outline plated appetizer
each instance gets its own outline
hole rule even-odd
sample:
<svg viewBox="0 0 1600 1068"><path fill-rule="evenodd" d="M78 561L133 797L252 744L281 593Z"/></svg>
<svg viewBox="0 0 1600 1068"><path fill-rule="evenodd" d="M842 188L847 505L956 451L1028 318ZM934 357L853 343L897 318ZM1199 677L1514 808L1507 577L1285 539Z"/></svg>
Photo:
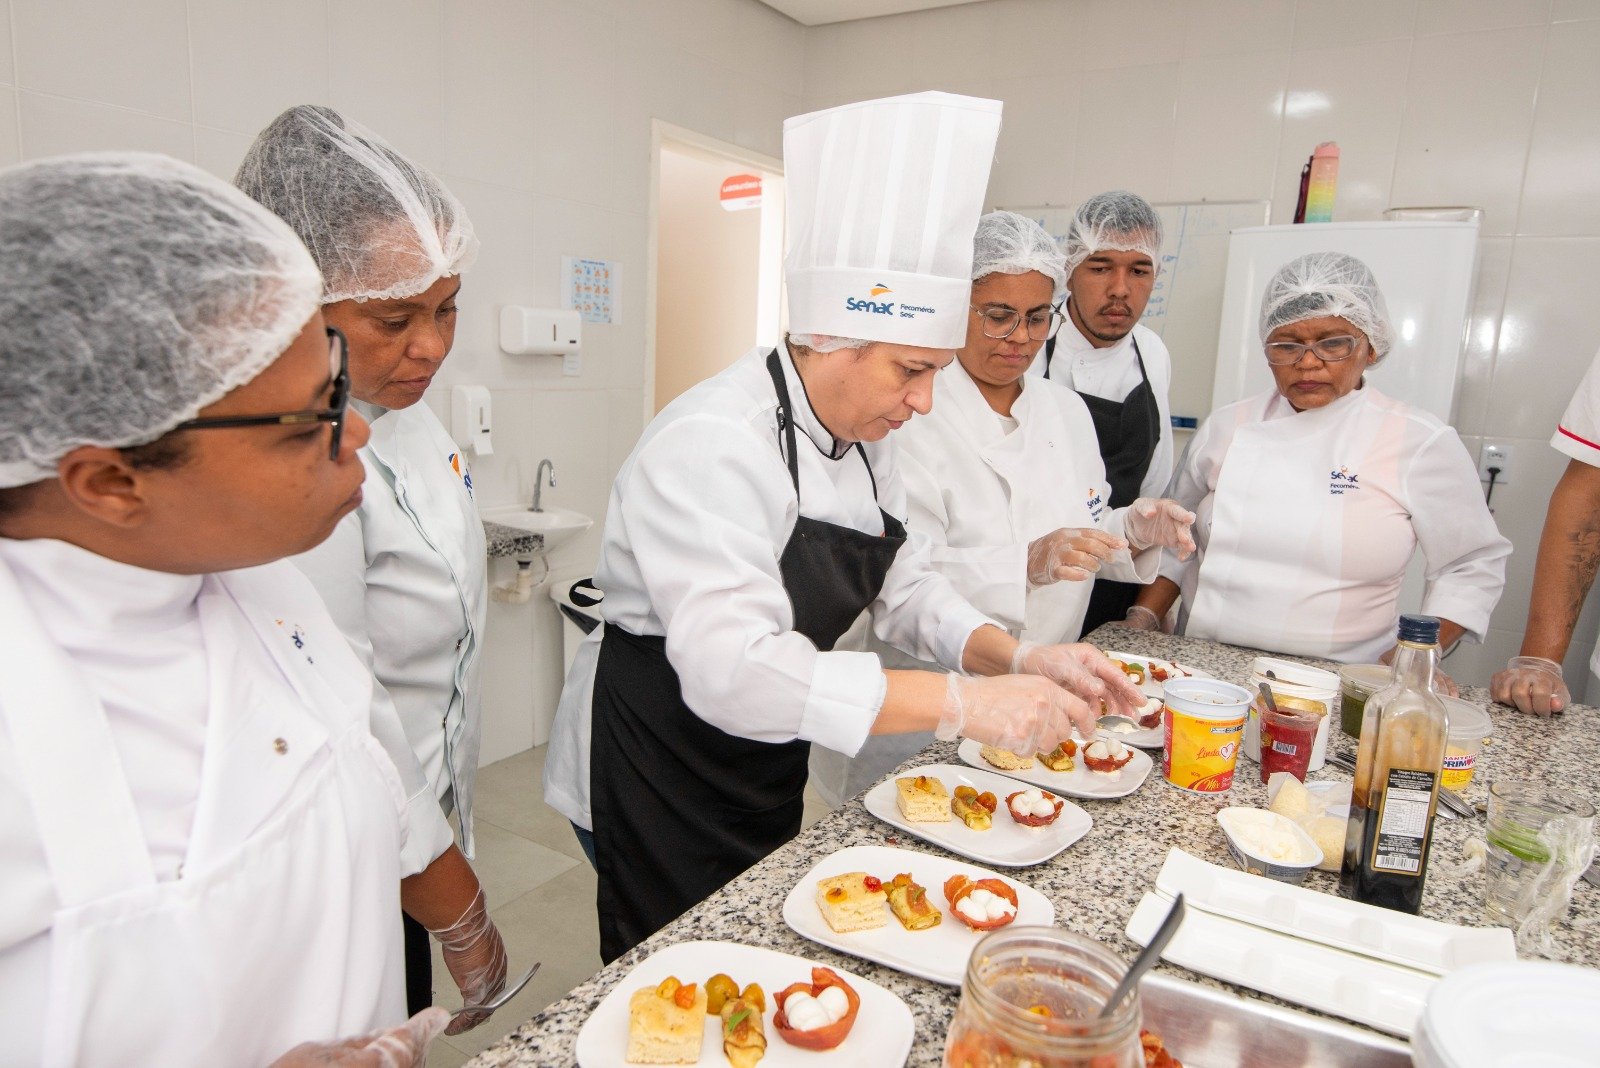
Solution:
<svg viewBox="0 0 1600 1068"><path fill-rule="evenodd" d="M811 983L795 983L776 994L777 1011L773 1023L780 1037L791 1045L814 1051L832 1050L845 1040L854 1025L860 1006L860 997L832 968L813 967Z"/></svg>
<svg viewBox="0 0 1600 1068"><path fill-rule="evenodd" d="M923 930L939 925L942 921L942 914L927 898L926 889L914 882L910 873L900 873L885 885L891 912L904 928L911 931Z"/></svg>
<svg viewBox="0 0 1600 1068"><path fill-rule="evenodd" d="M1016 823L1031 827L1043 827L1055 822L1064 807L1064 800L1040 788L1030 788L1007 795L1006 800L1008 811Z"/></svg>
<svg viewBox="0 0 1600 1068"><path fill-rule="evenodd" d="M958 873L946 881L943 888L944 894L954 916L970 927L984 931L993 930L1011 923L1016 918L1018 899L1015 889L999 878L984 878L976 880Z"/></svg>
<svg viewBox="0 0 1600 1068"><path fill-rule="evenodd" d="M1003 770L1023 770L1033 767L1035 762L1033 757L1014 753L1010 751L987 745L983 745L980 751L982 758L994 767Z"/></svg>
<svg viewBox="0 0 1600 1068"><path fill-rule="evenodd" d="M765 1055L767 1043L763 1019L766 1006L764 994L758 984L749 984L742 994L724 1001L717 1014L721 1019L724 1052L733 1068L753 1068Z"/></svg>
<svg viewBox="0 0 1600 1068"><path fill-rule="evenodd" d="M881 880L862 872L850 872L819 880L817 887L817 905L824 919L835 933L845 933L872 929L884 926L887 921L883 907L887 899Z"/></svg>
<svg viewBox="0 0 1600 1068"><path fill-rule="evenodd" d="M1060 772L1070 772L1074 767L1078 746L1076 742L1070 738L1065 740L1049 753L1040 753L1037 758L1046 767L1053 771Z"/></svg>
<svg viewBox="0 0 1600 1068"><path fill-rule="evenodd" d="M1094 772L1111 775L1119 773L1133 758L1133 750L1115 738L1097 737L1086 745L1083 750L1084 765Z"/></svg>
<svg viewBox="0 0 1600 1068"><path fill-rule="evenodd" d="M990 829L992 825L992 816L998 806L997 797L991 792L979 793L974 787L964 784L957 787L951 801L951 810L971 829L982 831Z"/></svg>
<svg viewBox="0 0 1600 1068"><path fill-rule="evenodd" d="M626 1059L630 1064L692 1064L699 1061L708 993L696 984L684 984L675 977L669 977L657 985L640 988L631 996L629 1006L629 1032Z"/></svg>
<svg viewBox="0 0 1600 1068"><path fill-rule="evenodd" d="M950 796L943 782L936 778L921 775L896 778L897 802L902 816L909 821L920 822L949 822L951 818Z"/></svg>

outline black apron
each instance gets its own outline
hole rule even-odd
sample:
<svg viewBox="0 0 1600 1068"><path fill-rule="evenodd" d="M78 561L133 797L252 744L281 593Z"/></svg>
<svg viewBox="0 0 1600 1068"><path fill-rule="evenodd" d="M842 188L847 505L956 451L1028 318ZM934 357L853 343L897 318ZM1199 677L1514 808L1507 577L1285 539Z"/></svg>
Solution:
<svg viewBox="0 0 1600 1068"><path fill-rule="evenodd" d="M1115 508L1126 507L1137 498L1160 437L1160 413L1136 338L1131 338L1142 381L1120 402L1077 391L1091 414L1111 491L1108 507ZM1107 622L1121 622L1143 588L1142 584L1096 579L1093 585L1082 632L1086 634ZM1047 352L1045 375L1048 379L1055 342L1051 339Z"/></svg>
<svg viewBox="0 0 1600 1068"><path fill-rule="evenodd" d="M598 656L593 695L590 769L591 809L596 850L602 959L608 964L795 836L800 829L809 753L809 742L765 743L731 735L699 718L684 702L677 673L666 658L664 637L634 635L608 622ZM778 563L793 609L794 629L827 652L877 596L906 534L901 523L880 509L885 534L879 536L800 515ZM798 504L799 486L796 438L790 398L775 350L766 360L777 396L779 425ZM855 449L872 474L863 448Z"/></svg>

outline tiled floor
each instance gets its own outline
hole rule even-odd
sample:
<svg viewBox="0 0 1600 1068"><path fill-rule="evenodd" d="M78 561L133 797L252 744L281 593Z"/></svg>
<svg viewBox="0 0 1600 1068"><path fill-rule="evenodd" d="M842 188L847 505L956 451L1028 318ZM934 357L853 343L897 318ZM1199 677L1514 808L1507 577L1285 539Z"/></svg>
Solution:
<svg viewBox="0 0 1600 1068"><path fill-rule="evenodd" d="M600 969L594 875L565 818L546 806L541 798L545 748L538 747L481 769L477 780L476 809L477 856L474 863L491 902L491 913L507 945L513 972L521 974L535 959L544 963L528 987L480 1028L462 1035L439 1039L429 1052L428 1068L457 1068ZM435 983L439 1003L452 1007L458 997L435 947ZM828 810L808 788L805 821L808 826Z"/></svg>

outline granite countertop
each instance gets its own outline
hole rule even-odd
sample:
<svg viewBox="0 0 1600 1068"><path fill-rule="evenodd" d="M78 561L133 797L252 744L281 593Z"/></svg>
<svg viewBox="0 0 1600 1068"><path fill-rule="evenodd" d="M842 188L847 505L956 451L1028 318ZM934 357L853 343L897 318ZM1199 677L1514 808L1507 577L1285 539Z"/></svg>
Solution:
<svg viewBox="0 0 1600 1068"><path fill-rule="evenodd" d="M846 846L892 844L954 857L936 846L900 832L868 815L858 798L827 817L470 1062L473 1068L573 1064L576 1034L603 997L638 963L665 946L694 939L723 940L765 946L864 975L904 998L916 1019L918 1038L906 1064L922 1068L941 1064L944 1040L960 991L824 948L793 933L779 918L780 904L791 888L820 858ZM1266 806L1265 791L1253 762L1243 761L1232 792L1212 799L1176 790L1161 780L1159 766L1134 794L1117 800L1076 800L1095 820L1088 836L1047 863L1013 872L1054 901L1058 926L1092 937L1130 960L1140 948L1123 934L1129 916L1156 876L1171 845L1207 860L1233 866L1214 813L1227 805ZM1473 802L1487 800L1487 779L1502 776L1563 784L1590 798L1600 798L1600 762L1594 759L1600 708L1579 705L1553 720L1538 720L1495 705L1490 710L1495 729L1464 795ZM1460 861L1466 840L1483 835L1484 820L1437 820L1422 915L1450 922L1482 925L1482 873L1451 879L1446 870ZM1255 651L1107 625L1091 636L1097 646L1174 660L1246 684ZM1555 933L1560 960L1600 966L1600 928L1579 929L1570 920ZM1592 915L1600 905L1600 889L1580 880L1574 893L1572 916ZM1163 963L1162 972L1253 998L1274 999ZM958 761L955 744L935 742L905 766ZM1313 870L1305 885L1334 893L1338 876ZM1349 781L1349 775L1329 766L1311 779ZM1487 690L1472 687L1461 696L1487 707ZM1353 754L1355 745L1333 725L1335 746Z"/></svg>
<svg viewBox="0 0 1600 1068"><path fill-rule="evenodd" d="M492 558L514 557L536 553L543 550L543 536L500 523L484 520L482 524L487 542L487 555Z"/></svg>

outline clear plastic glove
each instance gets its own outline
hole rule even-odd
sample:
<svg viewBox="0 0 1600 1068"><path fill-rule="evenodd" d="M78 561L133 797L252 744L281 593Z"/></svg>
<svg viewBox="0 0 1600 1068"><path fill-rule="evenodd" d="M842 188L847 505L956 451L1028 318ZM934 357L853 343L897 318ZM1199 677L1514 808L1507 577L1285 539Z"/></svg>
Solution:
<svg viewBox="0 0 1600 1068"><path fill-rule="evenodd" d="M1152 609L1139 605L1132 605L1125 614L1124 625L1132 629L1155 631L1160 631L1164 629L1163 621Z"/></svg>
<svg viewBox="0 0 1600 1068"><path fill-rule="evenodd" d="M1124 531L1131 546L1139 550L1154 547L1160 547L1176 551L1180 560L1186 560L1197 549L1191 532L1196 515L1170 499L1140 497L1128 506L1124 518Z"/></svg>
<svg viewBox="0 0 1600 1068"><path fill-rule="evenodd" d="M1019 643L1012 659L1011 670L1013 674L1031 674L1045 677L1084 699L1093 711L1090 729L1079 732L1087 739L1093 732L1092 721L1105 712L1127 715L1137 719L1144 700L1142 692L1131 682L1126 674L1093 646L1086 643L1045 645L1025 641Z"/></svg>
<svg viewBox="0 0 1600 1068"><path fill-rule="evenodd" d="M481 1005L493 999L504 988L507 972L507 957L503 941L488 913L484 891L480 888L472 904L456 922L446 929L429 931L440 943L445 963L462 995L464 1006ZM489 1014L470 1014L446 1028L446 1034L458 1034L471 1029L486 1020Z"/></svg>
<svg viewBox="0 0 1600 1068"><path fill-rule="evenodd" d="M1546 658L1530 656L1512 657L1505 669L1495 674L1491 680L1491 697L1496 702L1514 707L1522 712L1542 716L1563 712L1571 702L1570 691L1564 680L1562 665Z"/></svg>
<svg viewBox="0 0 1600 1068"><path fill-rule="evenodd" d="M1085 738L1093 734L1096 714L1089 703L1046 678L1034 675L966 676L950 674L936 737L948 741L960 736L1020 754L1050 751L1070 736L1075 723Z"/></svg>
<svg viewBox="0 0 1600 1068"><path fill-rule="evenodd" d="M1110 560L1128 547L1128 542L1096 528L1060 528L1030 542L1027 564L1027 575L1030 588L1037 588L1060 581L1085 581L1093 578L1103 562Z"/></svg>
<svg viewBox="0 0 1600 1068"><path fill-rule="evenodd" d="M306 1043L297 1046L270 1064L269 1068L415 1068L424 1064L427 1048L444 1029L451 1015L443 1008L431 1007L410 1018L406 1023L389 1030L338 1041Z"/></svg>

